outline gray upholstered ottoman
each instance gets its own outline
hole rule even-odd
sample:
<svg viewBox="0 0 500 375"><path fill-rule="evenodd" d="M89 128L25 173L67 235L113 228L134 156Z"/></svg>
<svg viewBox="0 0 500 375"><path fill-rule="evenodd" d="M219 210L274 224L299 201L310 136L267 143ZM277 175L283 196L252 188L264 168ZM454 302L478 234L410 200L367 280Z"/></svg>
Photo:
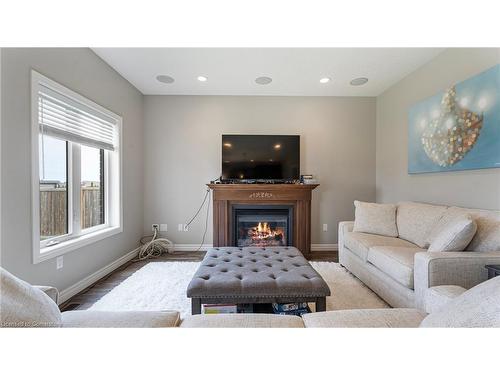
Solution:
<svg viewBox="0 0 500 375"><path fill-rule="evenodd" d="M293 247L271 247L267 248L249 247L220 247L209 250L190 283L187 290L187 296L192 299L192 314L201 314L201 304L210 303L228 303L232 304L243 303L267 303L312 302L316 303L316 311L326 311L326 296L330 296L330 290L327 284L302 255L299 250Z"/></svg>

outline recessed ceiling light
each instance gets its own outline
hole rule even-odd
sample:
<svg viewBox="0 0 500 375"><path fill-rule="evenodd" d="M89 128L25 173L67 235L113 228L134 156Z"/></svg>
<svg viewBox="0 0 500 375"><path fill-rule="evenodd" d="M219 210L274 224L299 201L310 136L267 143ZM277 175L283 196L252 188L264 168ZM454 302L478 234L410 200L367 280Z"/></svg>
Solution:
<svg viewBox="0 0 500 375"><path fill-rule="evenodd" d="M330 82L330 78L326 77L322 77L324 78L321 78L319 82L322 83L326 83Z"/></svg>
<svg viewBox="0 0 500 375"><path fill-rule="evenodd" d="M223 144L224 146L225 147L229 148L232 147L232 144L230 143L225 143Z"/></svg>
<svg viewBox="0 0 500 375"><path fill-rule="evenodd" d="M274 148L278 150L281 149L281 144L276 144L275 143Z"/></svg>
<svg viewBox="0 0 500 375"><path fill-rule="evenodd" d="M366 84L368 81L368 79L364 77L358 77L360 78L356 78L352 80L351 80L350 84L354 86L358 86Z"/></svg>
<svg viewBox="0 0 500 375"><path fill-rule="evenodd" d="M156 78L159 82L169 84L173 83L175 81L173 77L166 75L158 75Z"/></svg>
<svg viewBox="0 0 500 375"><path fill-rule="evenodd" d="M202 82L206 82L207 80L207 78L203 76L199 76L197 77L198 81Z"/></svg>
<svg viewBox="0 0 500 375"><path fill-rule="evenodd" d="M254 79L256 80L254 81L258 84L262 85L266 85L272 82L272 78L264 76Z"/></svg>

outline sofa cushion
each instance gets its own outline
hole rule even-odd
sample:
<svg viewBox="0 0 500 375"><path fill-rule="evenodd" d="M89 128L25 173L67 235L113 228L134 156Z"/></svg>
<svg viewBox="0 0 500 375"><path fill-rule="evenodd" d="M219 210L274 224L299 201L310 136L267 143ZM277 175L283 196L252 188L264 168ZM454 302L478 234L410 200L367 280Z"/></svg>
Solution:
<svg viewBox="0 0 500 375"><path fill-rule="evenodd" d="M408 288L413 289L414 285L414 256L417 252L426 251L417 247L405 247L383 246L370 247L367 260L377 268L401 284Z"/></svg>
<svg viewBox="0 0 500 375"><path fill-rule="evenodd" d="M435 231L430 235L429 241L435 239L431 236L439 232L444 225L458 215L469 214L475 222L477 226L476 233L466 249L466 251L478 251L483 252L500 251L500 211L490 210L470 209L458 207L449 207L438 224Z"/></svg>
<svg viewBox="0 0 500 375"><path fill-rule="evenodd" d="M437 224L435 228L431 233L432 242L430 244L428 251L434 252L459 251L463 251L471 241L475 234L478 227L469 214L460 214L462 215L451 216L443 216ZM446 224L440 223L445 220ZM434 233L436 228L438 232Z"/></svg>
<svg viewBox="0 0 500 375"><path fill-rule="evenodd" d="M151 328L176 327L179 322L179 313L175 311L104 311L82 310L80 311L69 311L62 314L63 327L68 328Z"/></svg>
<svg viewBox="0 0 500 375"><path fill-rule="evenodd" d="M302 319L298 316L294 316L267 314L219 314L215 315L198 315L190 316L183 320L180 326L182 328L303 328L304 326Z"/></svg>
<svg viewBox="0 0 500 375"><path fill-rule="evenodd" d="M495 277L462 293L437 311L430 314L421 323L420 327L455 327L459 328L476 327L500 327L500 277Z"/></svg>
<svg viewBox="0 0 500 375"><path fill-rule="evenodd" d="M398 233L396 225L396 205L392 204L381 204L356 201L354 202L355 208L355 218L353 232L361 232L374 234L393 237L397 237Z"/></svg>
<svg viewBox="0 0 500 375"><path fill-rule="evenodd" d="M367 259L369 248L375 246L389 246L406 247L417 248L416 244L394 237L389 237L377 235L358 232L349 232L345 233L344 242L345 246L364 261L368 260Z"/></svg>
<svg viewBox="0 0 500 375"><path fill-rule="evenodd" d="M442 206L413 202L398 202L397 217L397 224L399 237L415 244L422 248L426 248L430 245L428 241L430 232L445 212L447 208L446 206Z"/></svg>
<svg viewBox="0 0 500 375"><path fill-rule="evenodd" d="M2 268L0 268L0 286L1 290L0 297L0 322L2 327L61 327L61 314L57 305L50 297L41 290L36 288L11 274Z"/></svg>
<svg viewBox="0 0 500 375"><path fill-rule="evenodd" d="M331 311L306 314L302 316L306 328L400 328L409 328L418 327L420 323L426 315L415 309L398 308L396 309L367 309L345 310Z"/></svg>

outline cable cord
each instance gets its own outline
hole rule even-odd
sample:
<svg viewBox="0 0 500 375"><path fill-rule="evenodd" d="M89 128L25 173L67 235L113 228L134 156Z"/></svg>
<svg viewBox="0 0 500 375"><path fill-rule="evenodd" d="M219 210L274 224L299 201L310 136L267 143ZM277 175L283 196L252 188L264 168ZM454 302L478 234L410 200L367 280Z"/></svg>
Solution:
<svg viewBox="0 0 500 375"><path fill-rule="evenodd" d="M207 210L206 214L204 231L200 245L194 252L198 251L203 247L208 227L208 223L210 207L210 200L208 200ZM210 196L210 192L211 192L210 188L207 188L203 201L199 208L193 217L190 219L186 225L189 226L196 218L204 207L208 197Z"/></svg>
<svg viewBox="0 0 500 375"><path fill-rule="evenodd" d="M205 227L200 246L195 250L196 252L200 250L203 246L204 244L207 231L208 227L208 223L210 208L210 202L209 200L207 207L207 209L205 221ZM208 192L210 192L209 189Z"/></svg>
<svg viewBox="0 0 500 375"><path fill-rule="evenodd" d="M140 261L148 259L156 258L160 257L164 253L174 253L174 243L166 238L162 238L158 236L158 230L156 227L152 236L145 236L140 239L141 246L139 250L138 257L133 261Z"/></svg>
<svg viewBox="0 0 500 375"><path fill-rule="evenodd" d="M186 225L189 226L194 220L198 215L204 206L207 198L210 192L210 190L211 189L207 188L203 201L199 208L193 217L188 221Z"/></svg>

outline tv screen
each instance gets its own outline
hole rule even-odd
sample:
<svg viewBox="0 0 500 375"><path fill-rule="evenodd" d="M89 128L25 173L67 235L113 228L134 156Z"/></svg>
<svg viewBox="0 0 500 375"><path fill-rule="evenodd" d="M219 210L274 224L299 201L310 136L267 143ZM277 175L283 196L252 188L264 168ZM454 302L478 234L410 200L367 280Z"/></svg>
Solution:
<svg viewBox="0 0 500 375"><path fill-rule="evenodd" d="M300 175L300 136L296 135L222 135L222 180L290 180L299 179Z"/></svg>

